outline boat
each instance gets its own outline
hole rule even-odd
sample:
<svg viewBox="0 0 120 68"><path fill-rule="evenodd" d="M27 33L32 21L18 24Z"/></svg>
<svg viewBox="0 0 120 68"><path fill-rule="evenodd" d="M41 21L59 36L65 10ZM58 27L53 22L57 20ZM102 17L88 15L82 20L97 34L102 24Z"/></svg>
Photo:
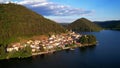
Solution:
<svg viewBox="0 0 120 68"><path fill-rule="evenodd" d="M75 50L72 48L70 48L70 50Z"/></svg>

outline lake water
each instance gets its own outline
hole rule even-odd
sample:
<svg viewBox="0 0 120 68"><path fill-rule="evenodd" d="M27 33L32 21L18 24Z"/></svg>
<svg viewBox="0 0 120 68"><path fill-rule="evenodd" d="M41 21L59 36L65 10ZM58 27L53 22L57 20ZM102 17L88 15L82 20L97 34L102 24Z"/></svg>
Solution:
<svg viewBox="0 0 120 68"><path fill-rule="evenodd" d="M97 46L88 47L80 48L76 48L76 49L71 51L67 50L57 52L53 54L49 54L45 55L36 56L25 59L16 59L4 60L0 61L0 68L120 68L120 33L119 31L103 30L105 31L98 32L84 33L87 34L94 34L97 38L97 39L99 42Z"/></svg>

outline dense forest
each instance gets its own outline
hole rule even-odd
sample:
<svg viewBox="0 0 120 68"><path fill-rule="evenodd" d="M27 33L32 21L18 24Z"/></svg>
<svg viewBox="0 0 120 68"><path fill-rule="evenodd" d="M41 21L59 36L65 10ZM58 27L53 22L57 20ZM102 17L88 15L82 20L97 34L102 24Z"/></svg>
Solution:
<svg viewBox="0 0 120 68"><path fill-rule="evenodd" d="M97 41L95 36L93 35L84 35L80 38L79 38L78 42L80 42L82 44L86 46L87 44L87 46L92 45L96 45Z"/></svg>
<svg viewBox="0 0 120 68"><path fill-rule="evenodd" d="M100 21L102 22L96 21L95 23L99 25L105 29L116 30L120 30L120 20L116 20L112 21L102 21L104 22Z"/></svg>
<svg viewBox="0 0 120 68"><path fill-rule="evenodd" d="M73 22L67 26L67 29L75 31L83 32L87 32L100 31L102 28L96 24L85 18L80 18L82 19L79 19Z"/></svg>
<svg viewBox="0 0 120 68"><path fill-rule="evenodd" d="M41 15L40 15L25 7L17 4L10 3L8 4L0 4L0 45L7 45L7 44L15 41L19 41L18 37L19 38L24 37L30 37L35 35L39 35L53 33L58 33L65 32L65 29L61 26L55 22L45 18Z"/></svg>

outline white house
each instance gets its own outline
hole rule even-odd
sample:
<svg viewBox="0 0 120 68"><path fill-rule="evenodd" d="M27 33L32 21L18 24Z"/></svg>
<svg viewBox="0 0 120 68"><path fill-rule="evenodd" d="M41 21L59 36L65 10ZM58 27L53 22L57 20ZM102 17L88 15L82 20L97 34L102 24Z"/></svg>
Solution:
<svg viewBox="0 0 120 68"><path fill-rule="evenodd" d="M15 48L7 48L7 52L12 52L14 49Z"/></svg>

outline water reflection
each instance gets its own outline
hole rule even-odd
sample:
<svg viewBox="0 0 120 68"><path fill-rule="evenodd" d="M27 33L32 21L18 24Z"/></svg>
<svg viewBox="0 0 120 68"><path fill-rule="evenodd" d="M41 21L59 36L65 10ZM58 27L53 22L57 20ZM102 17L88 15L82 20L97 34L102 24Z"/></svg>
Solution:
<svg viewBox="0 0 120 68"><path fill-rule="evenodd" d="M41 54L40 57L40 58L44 59L45 58L45 54Z"/></svg>
<svg viewBox="0 0 120 68"><path fill-rule="evenodd" d="M70 52L70 49L66 49L65 52L68 53Z"/></svg>
<svg viewBox="0 0 120 68"><path fill-rule="evenodd" d="M43 58L44 60L46 55L45 54L41 54L41 55L32 56L32 60L36 60L37 62L38 59L42 60Z"/></svg>
<svg viewBox="0 0 120 68"><path fill-rule="evenodd" d="M97 45L94 45L87 48L91 51L94 51L96 49Z"/></svg>
<svg viewBox="0 0 120 68"><path fill-rule="evenodd" d="M92 46L86 47L79 47L79 51L83 54L85 53L94 51L96 49L96 45Z"/></svg>
<svg viewBox="0 0 120 68"><path fill-rule="evenodd" d="M0 68L7 68L11 67L12 68L16 65L16 66L20 66L24 64L32 64L32 57L28 57L30 58L17 59L19 58L9 59L7 59L0 61Z"/></svg>
<svg viewBox="0 0 120 68"><path fill-rule="evenodd" d="M85 47L79 47L79 51L84 53L84 51L85 53L87 48Z"/></svg>

